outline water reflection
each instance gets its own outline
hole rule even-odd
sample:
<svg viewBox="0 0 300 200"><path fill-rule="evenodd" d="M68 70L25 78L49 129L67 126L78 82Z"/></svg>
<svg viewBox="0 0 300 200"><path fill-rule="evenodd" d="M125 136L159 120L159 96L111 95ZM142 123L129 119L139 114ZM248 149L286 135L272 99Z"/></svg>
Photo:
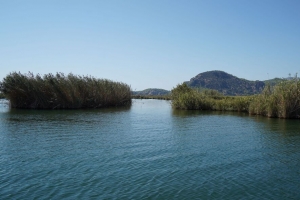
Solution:
<svg viewBox="0 0 300 200"><path fill-rule="evenodd" d="M26 134L27 133L40 133L51 134L74 133L78 131L87 132L95 132L101 127L104 131L108 131L108 130L111 125L115 125L130 124L129 117L121 117L129 114L131 107L120 107L97 109L90 109L68 110L41 110L11 109L6 106L2 106L2 112L0 112L0 132L11 133L13 134L18 133Z"/></svg>
<svg viewBox="0 0 300 200"><path fill-rule="evenodd" d="M15 122L31 123L40 122L46 122L59 121L67 123L82 122L86 122L93 121L96 117L103 116L109 114L119 114L128 112L130 109L130 107L117 107L113 108L93 109L64 110L42 110L12 109L6 108L5 117L8 121Z"/></svg>
<svg viewBox="0 0 300 200"><path fill-rule="evenodd" d="M7 112L9 111L9 101L8 101L5 99L0 99L0 113Z"/></svg>
<svg viewBox="0 0 300 200"><path fill-rule="evenodd" d="M242 116L240 117L248 116L248 114L243 112L239 112L221 111L217 111L195 110L179 110L173 109L172 112L173 115L176 116L180 117L197 116L207 116L212 115L235 116Z"/></svg>
<svg viewBox="0 0 300 200"><path fill-rule="evenodd" d="M263 126L270 131L279 133L284 134L287 136L292 136L296 134L300 134L300 120L298 119L287 119L269 118L262 116L253 115L249 115L248 113L241 112L219 111L209 111L187 110L177 110L173 109L172 111L172 115L176 117L183 118L204 117L217 116L221 116L220 120L223 120L230 116L233 117L240 117L244 118L245 117L250 121L254 121L259 126Z"/></svg>

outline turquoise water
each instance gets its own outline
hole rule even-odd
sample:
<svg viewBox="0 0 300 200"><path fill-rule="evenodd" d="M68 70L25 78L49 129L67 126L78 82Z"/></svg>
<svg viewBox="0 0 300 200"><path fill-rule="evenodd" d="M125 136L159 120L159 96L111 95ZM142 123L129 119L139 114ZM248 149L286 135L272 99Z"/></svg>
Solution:
<svg viewBox="0 0 300 200"><path fill-rule="evenodd" d="M300 120L291 120L273 119L236 113L188 111L172 111L169 101L155 100L135 100L130 108L125 108L94 110L66 110L54 111L10 110L6 102L0 100L0 199L300 199Z"/></svg>

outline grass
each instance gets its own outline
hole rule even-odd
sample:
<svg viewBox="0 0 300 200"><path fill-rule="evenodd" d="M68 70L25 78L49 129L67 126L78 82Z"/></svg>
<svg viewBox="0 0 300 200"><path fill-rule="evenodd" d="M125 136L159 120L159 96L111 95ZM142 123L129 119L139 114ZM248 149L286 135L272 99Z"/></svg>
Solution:
<svg viewBox="0 0 300 200"><path fill-rule="evenodd" d="M261 115L269 117L284 118L300 118L300 83L297 78L292 80L283 81L273 87L269 85L265 87L262 93L258 95L248 96L224 96L216 91L212 91L206 90L202 91L190 88L184 83L179 85L171 91L172 105L174 109L199 110L206 110L229 111L247 112L254 115Z"/></svg>
<svg viewBox="0 0 300 200"><path fill-rule="evenodd" d="M51 74L47 74L42 77L39 74L35 76L33 73L24 74L13 72L6 76L1 83L0 90L9 101L12 108L39 109L69 109L92 108L99 108L106 107L131 105L131 88L126 84L105 79L99 79L89 76L78 76L71 73L67 75L60 73L56 73L56 75Z"/></svg>

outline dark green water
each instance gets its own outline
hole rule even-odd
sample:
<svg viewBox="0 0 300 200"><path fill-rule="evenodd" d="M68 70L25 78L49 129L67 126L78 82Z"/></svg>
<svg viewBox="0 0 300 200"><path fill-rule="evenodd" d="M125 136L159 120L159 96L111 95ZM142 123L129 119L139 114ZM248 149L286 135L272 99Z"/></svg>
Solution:
<svg viewBox="0 0 300 200"><path fill-rule="evenodd" d="M244 114L232 113L188 111L172 111L169 101L153 100L135 100L131 108L95 110L51 111L9 110L5 103L0 102L0 199L300 199L300 120L293 120L271 119Z"/></svg>

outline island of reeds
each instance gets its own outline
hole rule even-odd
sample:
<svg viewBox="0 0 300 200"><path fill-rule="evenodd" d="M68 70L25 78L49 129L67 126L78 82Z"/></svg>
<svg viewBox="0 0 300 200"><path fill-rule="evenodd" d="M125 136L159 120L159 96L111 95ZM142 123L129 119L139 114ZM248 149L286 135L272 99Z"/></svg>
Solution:
<svg viewBox="0 0 300 200"><path fill-rule="evenodd" d="M30 109L74 109L97 108L121 106L126 106L131 105L131 90L130 86L124 83L111 81L106 79L100 79L89 76L80 76L72 74L65 75L62 73L57 73L54 75L50 73L43 76L38 74L36 75L30 72L26 74L16 73L18 72L12 72L4 78L2 82L0 82L0 92L9 100L11 108Z"/></svg>
<svg viewBox="0 0 300 200"><path fill-rule="evenodd" d="M266 85L260 94L248 96L225 96L217 91L215 90L201 90L190 87L185 83L179 85L171 91L172 104L173 108L177 109L198 110L206 110L229 111L234 111L247 112L254 115L260 115L277 118L300 118L300 83L297 77L295 79L283 81L275 85L276 86Z"/></svg>

